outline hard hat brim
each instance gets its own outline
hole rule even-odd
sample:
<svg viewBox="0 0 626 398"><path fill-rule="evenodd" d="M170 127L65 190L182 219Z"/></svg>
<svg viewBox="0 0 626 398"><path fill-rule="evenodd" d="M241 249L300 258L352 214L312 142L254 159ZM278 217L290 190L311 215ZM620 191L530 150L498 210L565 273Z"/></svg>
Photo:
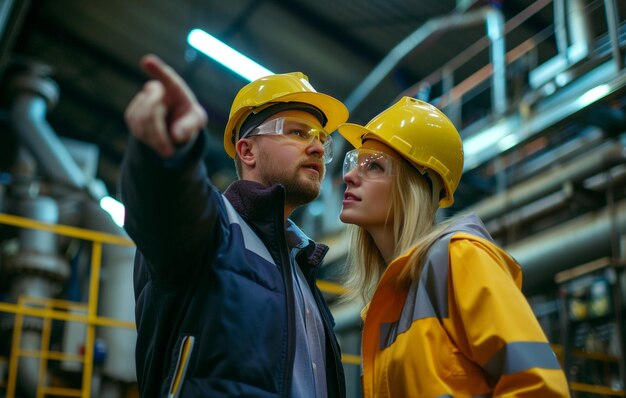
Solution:
<svg viewBox="0 0 626 398"><path fill-rule="evenodd" d="M327 119L327 123L323 126L328 133L334 132L343 123L348 119L349 111L343 103L332 96L317 92L303 92L299 93L293 93L274 98L271 103L280 103L297 102L311 105L322 111ZM238 115L233 115L230 120L225 129L224 140L224 147L227 153L231 158L235 159L235 147L232 141L232 131L236 128L235 124L243 119L243 114L253 111L249 108L240 110Z"/></svg>
<svg viewBox="0 0 626 398"><path fill-rule="evenodd" d="M342 137L348 141L353 147L357 149L362 146L362 139L365 135L369 134L373 134L371 131L360 125L352 123L345 123L338 126L338 131Z"/></svg>

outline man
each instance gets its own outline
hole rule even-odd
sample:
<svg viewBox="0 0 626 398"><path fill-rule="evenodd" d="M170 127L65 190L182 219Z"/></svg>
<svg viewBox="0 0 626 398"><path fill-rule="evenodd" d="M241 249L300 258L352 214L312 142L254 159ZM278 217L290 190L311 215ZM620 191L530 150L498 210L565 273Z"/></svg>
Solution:
<svg viewBox="0 0 626 398"><path fill-rule="evenodd" d="M136 316L138 331L136 354L139 386L141 397L345 397L345 386L339 348L332 331L333 319L315 283L316 273L328 248L309 240L288 217L294 209L315 199L319 194L327 160L331 158L331 132L349 116L343 103L325 94L317 93L302 73L272 75L250 83L240 90L233 103L224 137L225 151L234 158L240 180L232 184L222 196L208 181L201 157L205 140L202 132L208 117L187 85L173 69L151 54L140 61L143 68L152 78L128 105L125 117L132 135L122 170L122 194L126 209L126 229L138 246L135 267Z"/></svg>

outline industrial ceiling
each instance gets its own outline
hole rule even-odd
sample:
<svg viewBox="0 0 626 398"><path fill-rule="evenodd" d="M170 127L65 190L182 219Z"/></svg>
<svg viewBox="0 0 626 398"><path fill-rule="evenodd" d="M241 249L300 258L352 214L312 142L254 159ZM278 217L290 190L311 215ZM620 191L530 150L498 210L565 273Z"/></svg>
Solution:
<svg viewBox="0 0 626 398"><path fill-rule="evenodd" d="M4 62L8 69L24 63L48 64L50 77L60 86L60 98L57 105L49 110L49 122L59 135L97 144L100 150L99 176L114 193L128 133L122 118L124 108L146 79L138 67L139 58L146 53L158 54L180 72L200 99L210 116L209 130L216 139L212 153L210 169L227 180L234 177L232 163L225 156L219 144L231 102L238 89L246 83L244 79L188 46L185 39L192 28L202 28L258 62L274 72L304 71L317 89L346 100L372 70L405 38L431 20L468 12L486 6L497 7L508 21L533 5L539 11L522 23L508 39L507 48L512 48L552 25L553 7L550 1L431 1L371 0L367 1L303 0L202 1L198 0L132 2L120 0L96 1L74 1L36 0L13 3L14 15L4 34L10 37L11 56ZM452 30L439 29L397 64L351 113L351 122L365 122L388 105L401 93L434 73L464 50L485 38L487 32L483 23ZM455 80L461 81L490 61L486 48L465 61L455 72ZM547 58L555 49L543 49L540 57ZM478 117L482 111L478 110L470 116Z"/></svg>

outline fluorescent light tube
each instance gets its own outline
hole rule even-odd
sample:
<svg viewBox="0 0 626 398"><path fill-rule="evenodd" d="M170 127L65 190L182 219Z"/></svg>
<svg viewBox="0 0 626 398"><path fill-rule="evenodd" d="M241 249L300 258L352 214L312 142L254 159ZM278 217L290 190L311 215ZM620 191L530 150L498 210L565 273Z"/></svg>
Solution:
<svg viewBox="0 0 626 398"><path fill-rule="evenodd" d="M188 35L187 40L190 45L233 71L249 81L255 80L262 77L274 74L274 73L237 51L201 29L193 29Z"/></svg>
<svg viewBox="0 0 626 398"><path fill-rule="evenodd" d="M113 198L109 196L105 196L100 200L99 204L101 208L111 215L112 219L117 225L121 227L124 225L125 209L124 205L120 202Z"/></svg>

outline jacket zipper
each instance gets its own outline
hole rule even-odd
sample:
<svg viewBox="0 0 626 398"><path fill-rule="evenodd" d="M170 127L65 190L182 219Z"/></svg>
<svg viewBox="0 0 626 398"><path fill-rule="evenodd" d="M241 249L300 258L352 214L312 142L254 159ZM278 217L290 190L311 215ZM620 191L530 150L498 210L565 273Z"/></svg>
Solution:
<svg viewBox="0 0 626 398"><path fill-rule="evenodd" d="M290 397L292 376L295 357L294 349L295 345L294 327L295 323L294 298L292 266L288 250L288 246L286 241L284 220L279 217L277 230L282 232L279 242L281 247L279 247L280 251L284 279L283 277L286 296L287 324L287 362L284 371L285 390L282 394L286 398Z"/></svg>
<svg viewBox="0 0 626 398"><path fill-rule="evenodd" d="M178 398L183 386L190 359L195 341L194 336L184 336L181 342L177 363L173 374L167 398Z"/></svg>

